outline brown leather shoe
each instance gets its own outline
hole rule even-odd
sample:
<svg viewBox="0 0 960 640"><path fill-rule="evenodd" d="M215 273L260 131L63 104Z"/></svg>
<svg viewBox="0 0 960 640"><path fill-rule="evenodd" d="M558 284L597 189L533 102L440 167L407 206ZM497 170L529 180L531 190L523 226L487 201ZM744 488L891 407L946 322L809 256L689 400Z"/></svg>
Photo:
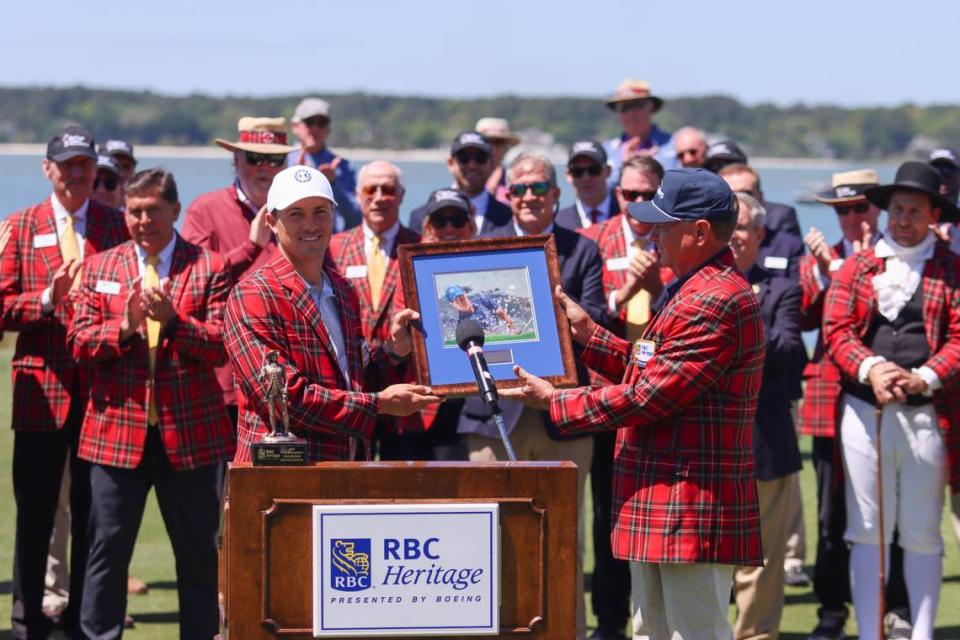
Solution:
<svg viewBox="0 0 960 640"><path fill-rule="evenodd" d="M148 594L148 588L145 582L132 575L128 577L128 584L127 589L129 594L140 595Z"/></svg>

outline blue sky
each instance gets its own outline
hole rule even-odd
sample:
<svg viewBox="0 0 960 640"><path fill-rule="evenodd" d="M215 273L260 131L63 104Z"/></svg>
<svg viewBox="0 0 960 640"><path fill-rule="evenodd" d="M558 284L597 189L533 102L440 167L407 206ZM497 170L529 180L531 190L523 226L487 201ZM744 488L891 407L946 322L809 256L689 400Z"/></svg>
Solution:
<svg viewBox="0 0 960 640"><path fill-rule="evenodd" d="M75 85L153 90L165 93L261 95L363 91L378 93L464 97L500 95L606 95L626 76L650 80L656 93L667 97L724 92L748 103L874 105L960 103L957 62L960 57L960 2L953 0L900 2L855 0L725 0L579 0L343 0L339 2L297 0L89 1L7 2L3 10L4 34L0 41L0 85Z"/></svg>

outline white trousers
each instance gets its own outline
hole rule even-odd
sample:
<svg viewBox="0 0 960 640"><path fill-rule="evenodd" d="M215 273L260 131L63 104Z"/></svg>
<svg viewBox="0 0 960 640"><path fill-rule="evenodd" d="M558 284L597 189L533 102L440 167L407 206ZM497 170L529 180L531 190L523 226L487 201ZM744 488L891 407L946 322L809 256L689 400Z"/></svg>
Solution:
<svg viewBox="0 0 960 640"><path fill-rule="evenodd" d="M631 582L631 596L633 603L633 640L732 640L733 632L728 617L733 570L733 565L707 564L679 564L630 562Z"/></svg>
<svg viewBox="0 0 960 640"><path fill-rule="evenodd" d="M883 493L885 543L890 544L894 529L898 529L900 546L906 550L927 554L943 554L943 542L940 529L947 475L945 448L933 405L915 406L892 403L884 406L881 419L882 477L880 482ZM842 451L845 475L847 526L844 539L852 543L879 545L879 531L876 406L844 393L841 424Z"/></svg>

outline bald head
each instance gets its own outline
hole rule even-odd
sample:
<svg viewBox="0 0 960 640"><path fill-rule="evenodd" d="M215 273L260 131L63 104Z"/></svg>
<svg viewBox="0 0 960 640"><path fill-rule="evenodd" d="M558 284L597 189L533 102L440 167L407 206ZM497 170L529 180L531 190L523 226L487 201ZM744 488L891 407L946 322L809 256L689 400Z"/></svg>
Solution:
<svg viewBox="0 0 960 640"><path fill-rule="evenodd" d="M399 220L399 209L403 198L402 173L398 167L386 161L374 161L363 166L359 171L356 192L364 224L378 235L390 229Z"/></svg>
<svg viewBox="0 0 960 640"><path fill-rule="evenodd" d="M687 126L676 131L674 135L674 143L678 159L683 167L692 168L702 167L704 163L708 146L706 136L704 132L696 128Z"/></svg>

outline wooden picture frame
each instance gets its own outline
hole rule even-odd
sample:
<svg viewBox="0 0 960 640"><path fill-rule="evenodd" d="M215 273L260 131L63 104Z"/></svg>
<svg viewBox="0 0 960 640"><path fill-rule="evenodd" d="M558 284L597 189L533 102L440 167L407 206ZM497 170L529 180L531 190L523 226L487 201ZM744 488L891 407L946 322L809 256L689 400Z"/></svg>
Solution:
<svg viewBox="0 0 960 640"><path fill-rule="evenodd" d="M511 238L491 238L404 245L397 248L406 306L419 312L422 317L412 331L412 356L418 383L431 386L435 393L453 397L471 395L478 391L468 358L453 340L457 323L467 317L477 319L488 333L484 353L498 390L521 386L511 368L516 364L559 387L577 386L577 376L569 325L565 313L553 293L561 280L555 240L552 234Z"/></svg>

